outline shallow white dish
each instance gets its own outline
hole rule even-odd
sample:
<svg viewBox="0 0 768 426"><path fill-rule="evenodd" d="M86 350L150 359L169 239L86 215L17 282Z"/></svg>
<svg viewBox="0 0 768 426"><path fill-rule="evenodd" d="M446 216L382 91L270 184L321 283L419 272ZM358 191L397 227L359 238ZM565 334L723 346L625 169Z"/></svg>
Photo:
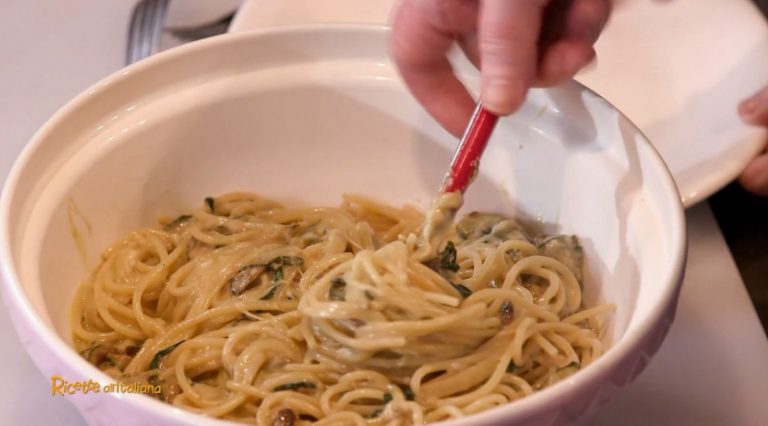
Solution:
<svg viewBox="0 0 768 426"><path fill-rule="evenodd" d="M25 347L45 376L59 375L70 380L110 380L71 350L68 316L74 291L109 242L130 229L151 224L159 213L174 214L198 204L203 196L244 188L291 203L337 205L341 192L360 192L392 203L415 202L425 206L437 186L456 142L436 126L410 97L389 64L381 27L317 27L223 36L164 53L107 78L63 108L37 134L14 166L0 201L0 248L6 304ZM685 240L682 208L669 172L639 131L606 102L577 84L555 90L535 91L519 115L500 124L467 200L467 208L502 211L560 225L562 231L579 234L587 251L586 304L602 300L618 304L606 341L612 348L597 362L560 384L520 401L466 419L460 424L556 424L588 420L596 408L643 369L664 338L674 313L684 261ZM90 424L220 424L137 395L90 394L70 398ZM82 236L80 249L73 228Z"/></svg>
<svg viewBox="0 0 768 426"><path fill-rule="evenodd" d="M768 82L768 28L764 17L751 0L641 1L618 1L611 21L597 44L598 65L582 73L576 78L616 105L646 134L670 168L686 208L707 198L739 175L746 165L766 143L766 129L745 125L737 115L737 104Z"/></svg>
<svg viewBox="0 0 768 426"><path fill-rule="evenodd" d="M768 82L768 27L763 16L751 0L642 1L614 0L614 13L597 45L598 63L579 73L577 79L614 104L640 128L655 146L669 167L678 187L685 206L689 207L708 197L739 175L749 160L766 144L766 129L747 126L738 118L736 107L740 101ZM394 0L327 0L320 2L309 0L246 0L230 30L243 31L291 25L337 22L358 23L386 23Z"/></svg>

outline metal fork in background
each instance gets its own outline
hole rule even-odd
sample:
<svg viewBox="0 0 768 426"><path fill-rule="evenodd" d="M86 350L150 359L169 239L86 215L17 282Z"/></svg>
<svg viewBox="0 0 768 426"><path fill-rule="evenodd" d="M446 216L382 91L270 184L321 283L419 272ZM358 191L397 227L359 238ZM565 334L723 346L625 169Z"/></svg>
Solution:
<svg viewBox="0 0 768 426"><path fill-rule="evenodd" d="M169 4L169 0L141 0L134 8L129 28L128 41L128 45L126 57L126 63L130 64L147 57L157 52L159 47L160 41L163 31L163 25L165 21L165 17Z"/></svg>
<svg viewBox="0 0 768 426"><path fill-rule="evenodd" d="M169 32L177 39L186 42L190 42L217 35L227 32L235 14L234 12L222 17L212 22L198 26L186 27L174 27L168 28Z"/></svg>
<svg viewBox="0 0 768 426"><path fill-rule="evenodd" d="M169 0L142 0L134 8L129 30L128 45L126 57L126 62L130 64L156 53L162 48L161 43L166 48L212 36L225 33L235 15L234 11L218 18L214 21L192 26L184 26L164 28L166 21L166 15L169 9Z"/></svg>

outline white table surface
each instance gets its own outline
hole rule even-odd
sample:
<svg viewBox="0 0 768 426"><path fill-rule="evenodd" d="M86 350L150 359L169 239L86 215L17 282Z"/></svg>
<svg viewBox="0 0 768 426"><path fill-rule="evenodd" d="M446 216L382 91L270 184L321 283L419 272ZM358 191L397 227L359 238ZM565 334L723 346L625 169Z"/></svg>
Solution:
<svg viewBox="0 0 768 426"><path fill-rule="evenodd" d="M759 425L768 422L768 343L727 247L708 206L703 204L688 211L689 257L677 318L665 343L646 371L602 410L595 420L595 425ZM4 180L14 160L32 134L55 110L90 84L120 68L123 63L127 23L134 0L93 1L89 0L5 0L0 18L0 95L0 184ZM50 397L50 381L39 373L21 346L6 314L0 312L0 384L0 425L80 425L85 423L63 397Z"/></svg>

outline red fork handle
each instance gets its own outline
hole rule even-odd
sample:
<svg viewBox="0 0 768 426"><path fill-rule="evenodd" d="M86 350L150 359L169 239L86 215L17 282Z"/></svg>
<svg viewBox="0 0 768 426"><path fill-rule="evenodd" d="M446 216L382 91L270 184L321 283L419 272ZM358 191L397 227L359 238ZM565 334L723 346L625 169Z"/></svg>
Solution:
<svg viewBox="0 0 768 426"><path fill-rule="evenodd" d="M442 183L441 192L457 192L464 193L476 175L479 167L480 159L489 139L498 120L498 116L485 109L482 104L478 103L460 143L451 162L450 168Z"/></svg>

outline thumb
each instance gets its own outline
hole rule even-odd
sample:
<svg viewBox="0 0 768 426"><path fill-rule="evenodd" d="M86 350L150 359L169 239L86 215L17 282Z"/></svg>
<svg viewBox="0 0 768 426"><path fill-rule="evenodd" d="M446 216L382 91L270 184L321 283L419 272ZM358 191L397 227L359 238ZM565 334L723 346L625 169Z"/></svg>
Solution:
<svg viewBox="0 0 768 426"><path fill-rule="evenodd" d="M739 114L743 120L751 124L760 125L768 125L768 87L765 87L749 98L741 102L738 108Z"/></svg>
<svg viewBox="0 0 768 426"><path fill-rule="evenodd" d="M739 181L744 188L758 195L768 196L768 154L763 153L751 161L744 170L739 178Z"/></svg>
<svg viewBox="0 0 768 426"><path fill-rule="evenodd" d="M478 37L482 82L482 100L486 108L497 114L506 115L516 110L523 101L528 89L533 83L536 73L538 58L538 40L543 16L548 0L482 0L478 28Z"/></svg>

